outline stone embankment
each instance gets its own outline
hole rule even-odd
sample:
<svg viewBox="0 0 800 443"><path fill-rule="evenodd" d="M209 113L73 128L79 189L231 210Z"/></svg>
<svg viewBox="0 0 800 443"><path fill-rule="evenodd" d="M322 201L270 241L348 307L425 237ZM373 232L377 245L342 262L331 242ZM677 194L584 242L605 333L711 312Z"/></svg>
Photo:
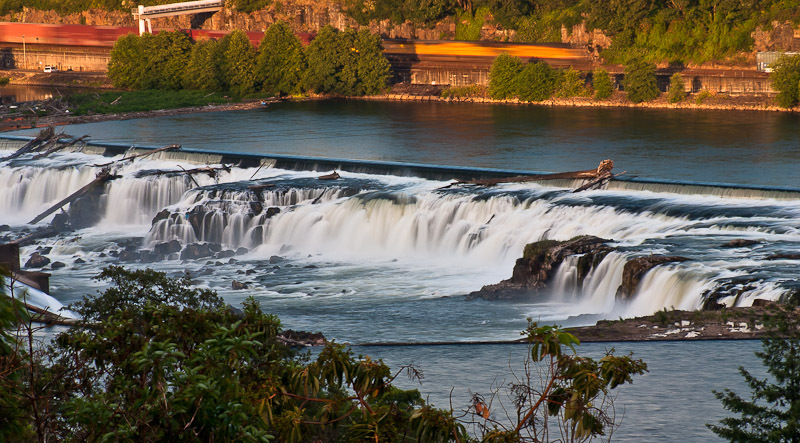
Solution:
<svg viewBox="0 0 800 443"><path fill-rule="evenodd" d="M381 101L406 101L452 103L514 104L519 105L559 107L627 108L646 109L714 110L737 111L800 112L800 106L789 109L782 108L774 104L774 98L766 96L750 96L746 97L724 96L712 97L702 103L698 103L690 97L686 101L678 103L670 103L664 98L642 103L634 103L624 100L624 94L619 93L609 100L594 100L590 98L579 97L575 98L556 98L538 102L525 102L515 98L499 100L483 97L443 97L435 95L421 95L389 93L379 95L351 98L358 100Z"/></svg>

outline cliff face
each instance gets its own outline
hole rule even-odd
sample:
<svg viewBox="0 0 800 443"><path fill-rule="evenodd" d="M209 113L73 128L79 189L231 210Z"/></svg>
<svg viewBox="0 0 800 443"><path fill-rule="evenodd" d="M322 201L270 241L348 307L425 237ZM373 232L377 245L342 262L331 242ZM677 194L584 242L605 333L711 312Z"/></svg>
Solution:
<svg viewBox="0 0 800 443"><path fill-rule="evenodd" d="M290 24L296 33L315 33L324 26L329 25L341 30L349 28L363 28L342 11L341 5L332 0L287 0L280 2L273 2L265 9L249 14L245 14L227 8L217 13L204 16L182 16L153 19L154 28L198 28L212 30L226 30L239 29L251 31L264 31L274 22L281 20ZM53 11L42 11L24 7L22 12L0 16L0 21L64 24L80 24L104 26L137 26L129 12L94 9L62 16ZM401 24L393 24L386 20L378 22L374 21L365 27L385 38L412 38L428 40L454 40L456 26L455 19L451 17L429 27L420 27L408 22ZM760 28L753 33L755 51L800 51L800 30L789 23L774 22L768 29ZM597 54L599 50L610 46L612 40L599 29L588 29L584 23L569 28L563 27L561 31L561 42L587 47ZM481 30L481 41L513 41L516 35L514 30L503 29L489 20Z"/></svg>

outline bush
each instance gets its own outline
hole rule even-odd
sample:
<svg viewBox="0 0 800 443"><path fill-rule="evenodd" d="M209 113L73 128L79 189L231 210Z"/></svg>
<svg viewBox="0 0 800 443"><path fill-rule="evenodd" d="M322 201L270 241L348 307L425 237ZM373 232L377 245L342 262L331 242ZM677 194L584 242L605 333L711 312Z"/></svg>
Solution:
<svg viewBox="0 0 800 443"><path fill-rule="evenodd" d="M472 13L469 11L462 11L456 14L456 19L455 40L464 41L476 41L480 40L481 34L481 29L487 16L490 12L488 8L484 6L478 8Z"/></svg>
<svg viewBox="0 0 800 443"><path fill-rule="evenodd" d="M670 85L669 89L668 98L669 103L676 103L684 101L686 97L685 87L685 83L681 74L680 73L676 73L671 76L670 81Z"/></svg>
<svg viewBox="0 0 800 443"><path fill-rule="evenodd" d="M770 76L772 86L778 93L776 99L779 106L786 108L792 108L800 102L800 55L787 56L783 55L773 66L773 71Z"/></svg>
<svg viewBox="0 0 800 443"><path fill-rule="evenodd" d="M696 104L699 105L703 104L707 99L713 97L714 94L708 90L706 89L702 89L697 95L695 99Z"/></svg>
<svg viewBox="0 0 800 443"><path fill-rule="evenodd" d="M640 59L633 59L626 67L623 83L627 96L628 100L634 103L639 103L652 100L658 97L660 93L657 84L657 80L655 74L655 66Z"/></svg>
<svg viewBox="0 0 800 443"><path fill-rule="evenodd" d="M285 22L275 22L266 32L259 46L256 64L256 78L263 92L273 95L293 94L301 92L303 79L307 66L305 55L301 42L294 34Z"/></svg>
<svg viewBox="0 0 800 443"><path fill-rule="evenodd" d="M470 86L456 87L448 87L441 92L441 98L467 98L486 97L486 88L479 85L468 85Z"/></svg>
<svg viewBox="0 0 800 443"><path fill-rule="evenodd" d="M5 86L9 84L10 82L10 78L8 77L0 77L0 86Z"/></svg>
<svg viewBox="0 0 800 443"><path fill-rule="evenodd" d="M600 68L593 70L592 79L592 84L595 91L594 100L603 100L609 98L613 93L613 84L610 76L608 72Z"/></svg>
<svg viewBox="0 0 800 443"><path fill-rule="evenodd" d="M494 99L506 99L511 98L516 95L514 80L523 68L523 64L521 59L507 54L501 54L494 59L490 72L490 79L488 92L490 97Z"/></svg>
<svg viewBox="0 0 800 443"><path fill-rule="evenodd" d="M526 65L514 79L515 90L519 99L525 101L542 101L548 99L554 94L558 80L556 71L544 62L534 62Z"/></svg>
<svg viewBox="0 0 800 443"><path fill-rule="evenodd" d="M588 93L585 82L578 71L571 67L561 71L558 81L556 93L556 97L566 98L586 96Z"/></svg>

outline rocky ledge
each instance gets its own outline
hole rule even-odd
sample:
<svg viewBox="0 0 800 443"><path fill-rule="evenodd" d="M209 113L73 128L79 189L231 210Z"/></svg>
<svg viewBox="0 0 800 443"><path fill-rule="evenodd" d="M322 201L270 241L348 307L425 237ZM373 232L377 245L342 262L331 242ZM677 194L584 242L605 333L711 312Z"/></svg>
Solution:
<svg viewBox="0 0 800 443"><path fill-rule="evenodd" d="M599 320L595 326L568 328L567 331L573 334L582 342L643 341L702 340L729 339L752 339L762 337L767 331L763 324L764 317L776 303L764 300L755 300L753 307L727 308L714 311L661 311L649 316L618 320ZM800 315L799 309L796 314Z"/></svg>

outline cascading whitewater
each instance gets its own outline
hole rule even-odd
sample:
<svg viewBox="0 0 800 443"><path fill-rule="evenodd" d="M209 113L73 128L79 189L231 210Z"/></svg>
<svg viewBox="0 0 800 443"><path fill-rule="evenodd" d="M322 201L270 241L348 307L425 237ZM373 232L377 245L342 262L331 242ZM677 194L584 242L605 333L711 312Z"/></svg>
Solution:
<svg viewBox="0 0 800 443"><path fill-rule="evenodd" d="M229 250L246 247L252 260L278 253L293 255L300 259L311 256L351 263L389 262L399 258L421 267L445 263L458 270L453 276L507 276L526 243L545 239L566 240L579 235L592 235L608 239L617 247L578 281L577 257L568 257L559 267L549 286L549 298L574 305L577 312L609 313L639 316L664 308L698 309L703 305L705 296L731 281L752 276L735 291L718 299L727 304L747 305L757 298L777 298L787 291L782 283L794 279L792 262L768 259L771 254L798 250L800 231L794 222L800 215L800 205L793 201L741 200L709 196L684 196L646 192L595 191L578 194L538 185L507 185L494 188L455 188L440 190L444 183L417 179L352 173L333 183L315 180L319 173L235 168L216 177L195 176L200 188L179 171L179 161L145 160L119 166L117 173L123 176L107 185L105 215L99 226L110 229L131 225L150 228L141 246L148 249L176 240L183 246L201 242L221 244ZM92 179L95 170L83 167L97 158L69 154L72 163L55 168L34 162L22 162L0 170L0 182L4 183L3 222L18 226ZM631 300L623 303L614 297L626 262L635 257L652 254L687 255L689 262L657 266L645 275ZM755 240L758 245L750 249L721 247L733 237ZM135 174L143 169L175 169L174 173L149 177ZM59 252L75 254L76 246L60 246Z"/></svg>

